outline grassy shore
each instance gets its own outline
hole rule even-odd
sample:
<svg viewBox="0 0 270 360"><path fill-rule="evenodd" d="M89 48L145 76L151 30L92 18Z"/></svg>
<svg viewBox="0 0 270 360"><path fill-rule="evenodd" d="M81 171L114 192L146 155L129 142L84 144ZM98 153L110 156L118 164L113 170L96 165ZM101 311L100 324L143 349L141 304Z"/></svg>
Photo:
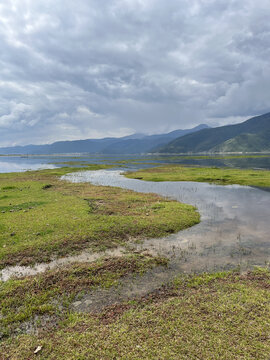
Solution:
<svg viewBox="0 0 270 360"><path fill-rule="evenodd" d="M179 277L173 284L143 298L113 306L96 315L88 314L70 313L65 322L60 325L54 330L45 330L37 336L29 335L22 335L4 342L0 346L0 358L13 360L26 359L98 359L194 359L247 360L255 359L268 360L270 356L270 327L269 323L270 313L270 276L268 271L258 269L245 275L229 273L204 274L197 276ZM34 351L39 345L41 350L38 354L34 356Z"/></svg>
<svg viewBox="0 0 270 360"><path fill-rule="evenodd" d="M95 186L86 183L75 184L59 180L59 176L80 169L62 168L62 169L38 171L14 174L0 174L0 268L10 265L20 264L25 265L37 262L49 261L54 256L63 256L87 248L97 251L103 250L126 244L130 240L153 237L159 237L175 232L193 225L199 222L199 215L194 207L169 200L153 194L142 194L118 188ZM101 168L101 166L94 165L87 168L93 170Z"/></svg>
<svg viewBox="0 0 270 360"><path fill-rule="evenodd" d="M235 169L227 168L216 168L196 167L192 167L176 165L169 165L167 166L162 166L126 173L126 177L150 181L189 181L213 183L223 185L235 184L262 187L270 187L270 171L266 170Z"/></svg>

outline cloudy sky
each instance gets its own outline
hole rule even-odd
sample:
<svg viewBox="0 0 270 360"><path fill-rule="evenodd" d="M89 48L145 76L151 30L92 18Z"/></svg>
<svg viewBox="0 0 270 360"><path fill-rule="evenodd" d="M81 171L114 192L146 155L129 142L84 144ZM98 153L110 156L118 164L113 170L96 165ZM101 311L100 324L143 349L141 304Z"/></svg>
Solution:
<svg viewBox="0 0 270 360"><path fill-rule="evenodd" d="M201 123L207 123L213 126L238 122L252 116L270 111L270 0L69 0L0 0L0 146L35 143L49 143L57 140L122 136L136 132L159 133L181 128L189 128Z"/></svg>

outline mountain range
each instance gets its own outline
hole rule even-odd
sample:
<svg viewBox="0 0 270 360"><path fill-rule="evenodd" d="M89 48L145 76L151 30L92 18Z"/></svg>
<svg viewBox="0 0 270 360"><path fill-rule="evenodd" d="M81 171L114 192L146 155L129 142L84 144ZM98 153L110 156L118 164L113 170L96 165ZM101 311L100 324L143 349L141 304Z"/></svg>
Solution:
<svg viewBox="0 0 270 360"><path fill-rule="evenodd" d="M61 141L50 144L42 145L33 145L19 146L0 148L0 154L6 155L7 154L11 155L20 154L38 155L43 154L54 154L77 153L108 154L132 154L147 153L154 149L165 145L175 139L200 130L208 128L208 125L202 124L190 129L177 130L164 134L155 135L135 134L119 138L88 139L84 140L66 141Z"/></svg>
<svg viewBox="0 0 270 360"><path fill-rule="evenodd" d="M31 145L0 148L0 154L6 155L7 154L56 154L79 153L106 154L124 154L163 153L176 154L182 153L221 152L270 152L270 113L251 118L241 123L212 128L207 125L202 124L190 129L181 130L177 130L164 134L155 135L135 134L119 138L88 139L84 140L66 141L61 141L45 145Z"/></svg>
<svg viewBox="0 0 270 360"><path fill-rule="evenodd" d="M270 152L270 113L265 114L248 119L244 122L238 124L204 129L195 133L184 136L173 140L164 146L157 147L154 152L163 153L185 153L189 152L193 153L208 152Z"/></svg>

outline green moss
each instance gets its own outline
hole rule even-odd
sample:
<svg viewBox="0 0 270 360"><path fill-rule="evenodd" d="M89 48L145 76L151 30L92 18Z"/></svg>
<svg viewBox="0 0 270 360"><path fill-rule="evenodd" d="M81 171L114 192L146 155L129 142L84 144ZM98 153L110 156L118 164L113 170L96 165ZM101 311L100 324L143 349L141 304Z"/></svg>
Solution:
<svg viewBox="0 0 270 360"><path fill-rule="evenodd" d="M134 172L126 173L126 176L130 178L140 179L148 181L189 181L206 182L224 185L235 184L264 187L270 187L270 171L266 170L235 169L227 168L215 168L193 167L188 167L177 165L167 165L169 166L164 166L141 170Z"/></svg>

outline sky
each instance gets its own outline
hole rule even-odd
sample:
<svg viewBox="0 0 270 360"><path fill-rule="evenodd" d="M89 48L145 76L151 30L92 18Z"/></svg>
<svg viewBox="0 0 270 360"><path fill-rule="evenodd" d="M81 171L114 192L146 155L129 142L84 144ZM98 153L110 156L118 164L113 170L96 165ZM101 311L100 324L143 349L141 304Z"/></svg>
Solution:
<svg viewBox="0 0 270 360"><path fill-rule="evenodd" d="M51 143L55 141L128 135L136 132L152 134L193 127L201 123L217 126L235 123L270 111L270 0L82 0L0 0L0 146Z"/></svg>

